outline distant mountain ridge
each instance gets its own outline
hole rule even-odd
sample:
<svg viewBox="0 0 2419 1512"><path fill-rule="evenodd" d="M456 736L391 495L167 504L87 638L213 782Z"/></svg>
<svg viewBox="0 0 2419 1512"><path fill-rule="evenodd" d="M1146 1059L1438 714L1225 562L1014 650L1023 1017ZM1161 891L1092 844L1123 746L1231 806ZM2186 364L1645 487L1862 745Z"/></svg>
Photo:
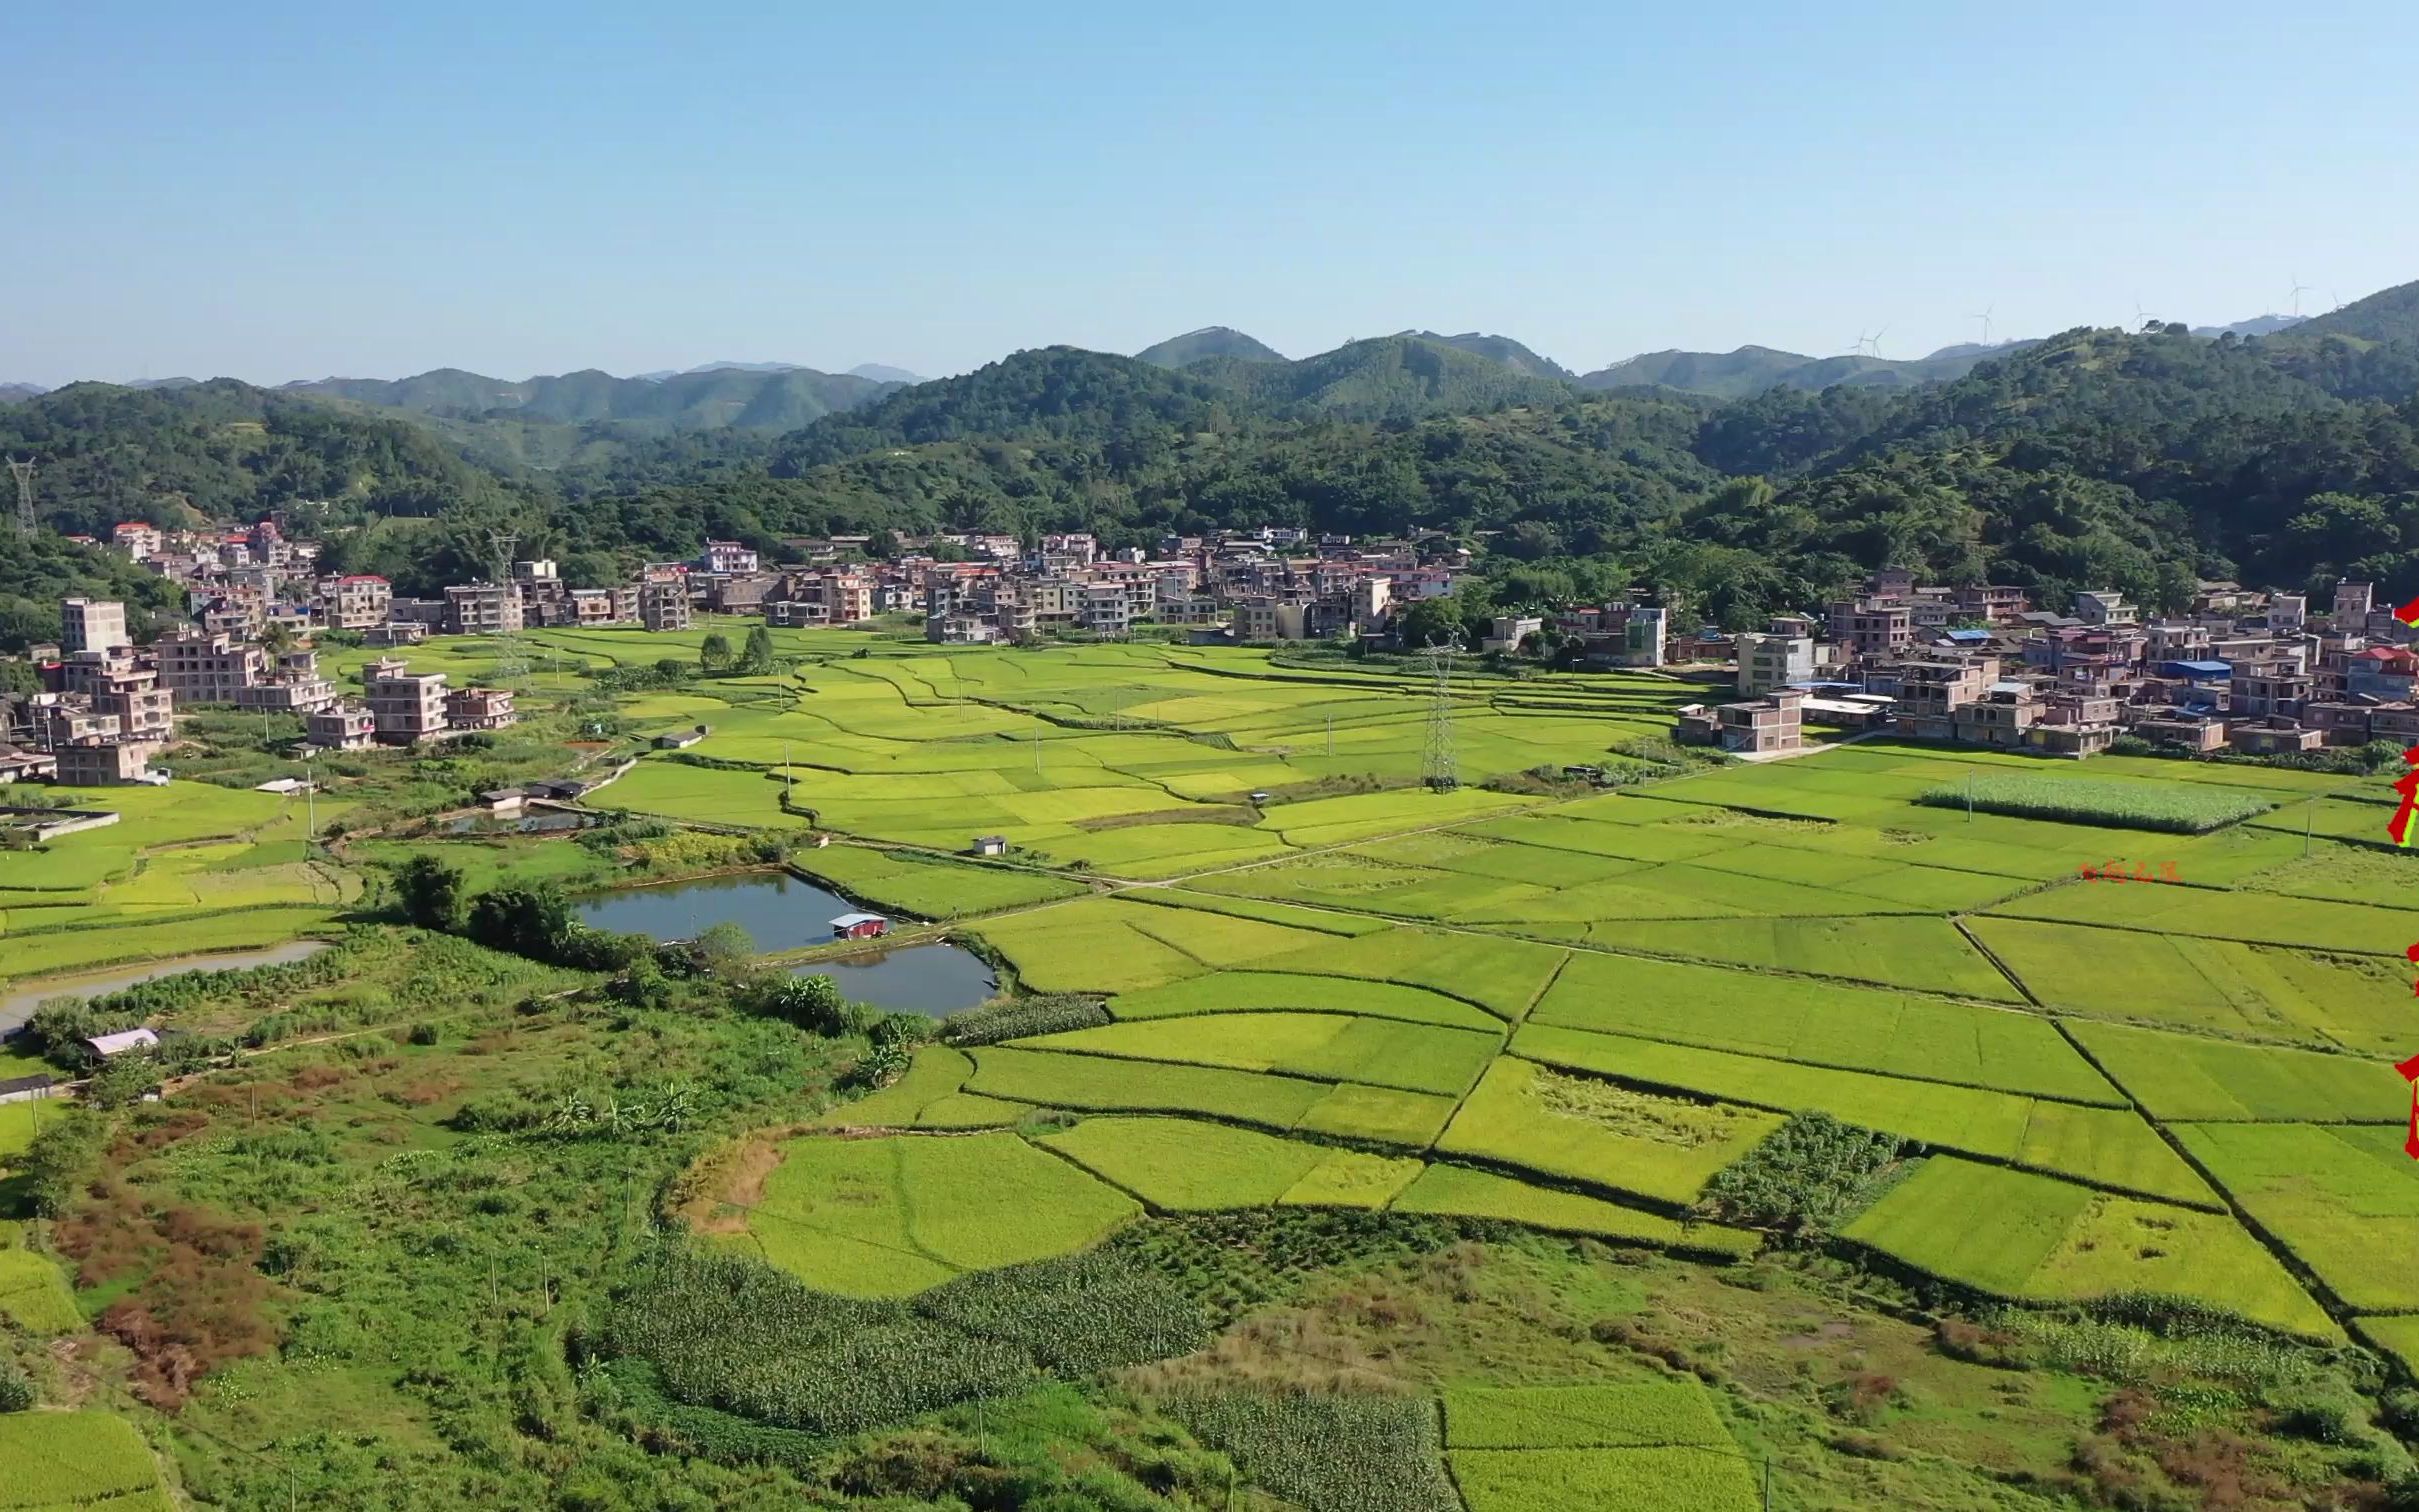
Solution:
<svg viewBox="0 0 2419 1512"><path fill-rule="evenodd" d="M2336 310L2295 323L2285 335L2292 344L2315 344L2318 339L2337 336L2357 342L2378 343L2419 340L2419 281L2382 290Z"/></svg>
<svg viewBox="0 0 2419 1512"><path fill-rule="evenodd" d="M891 386L870 379L789 366L728 364L659 377L618 377L594 369L511 382L457 369L440 369L397 380L332 378L288 384L280 392L347 401L451 420L516 419L571 425L626 423L669 429L792 430L829 414L871 402Z"/></svg>
<svg viewBox="0 0 2419 1512"><path fill-rule="evenodd" d="M1201 361L1217 358L1262 362L1284 362L1289 360L1273 348L1240 331L1224 326L1208 326L1156 343L1135 354L1135 359L1160 367L1180 369Z"/></svg>
<svg viewBox="0 0 2419 1512"><path fill-rule="evenodd" d="M1336 350L1286 364L1213 357L1187 365L1184 374L1236 391L1259 405L1293 414L1343 420L1407 419L1448 412L1482 412L1517 405L1559 405L1573 398L1571 386L1557 379L1530 376L1494 356L1482 355L1432 336L1408 334L1350 342Z"/></svg>
<svg viewBox="0 0 2419 1512"><path fill-rule="evenodd" d="M1575 380L1575 374L1516 340L1504 336L1472 332L1449 336L1430 331L1420 330L1400 333L1405 336L1443 345L1493 361L1525 376L1567 382Z"/></svg>
<svg viewBox="0 0 2419 1512"><path fill-rule="evenodd" d="M1751 344L1725 354L1671 350L1644 354L1577 377L1577 387L1592 390L1644 387L1666 388L1724 399L1742 399L1777 386L1816 392L1837 385L1895 389L1956 380L1984 361L2022 351L2033 343L2015 340L1984 347L1970 343L1946 348L1920 359L1897 360L1861 355L1844 355L1821 358Z"/></svg>
<svg viewBox="0 0 2419 1512"><path fill-rule="evenodd" d="M2241 337L2263 337L2278 334L2306 323L2310 317L2270 313L2220 326L2195 326L2190 328L2190 335L2212 339L2229 334Z"/></svg>

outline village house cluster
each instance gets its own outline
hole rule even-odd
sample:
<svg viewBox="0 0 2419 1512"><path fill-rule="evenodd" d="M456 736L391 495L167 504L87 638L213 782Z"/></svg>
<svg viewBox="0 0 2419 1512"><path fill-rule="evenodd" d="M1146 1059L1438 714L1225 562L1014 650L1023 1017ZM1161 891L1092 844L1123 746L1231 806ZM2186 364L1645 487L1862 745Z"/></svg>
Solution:
<svg viewBox="0 0 2419 1512"><path fill-rule="evenodd" d="M510 690L483 688L448 689L444 673L412 674L400 659L383 659L364 671L362 698L349 698L318 669L318 653L307 647L262 645L227 628L178 625L144 645L132 644L124 603L76 597L62 600L63 640L57 645L30 648L42 689L0 698L0 783L43 778L69 787L166 783L169 774L152 763L174 741L179 710L210 706L300 717L308 745L324 750L362 749L375 744L403 745L510 726L516 718Z"/></svg>
<svg viewBox="0 0 2419 1512"><path fill-rule="evenodd" d="M848 626L912 614L935 644L1027 643L1058 635L1121 638L1142 622L1180 629L1198 644L1391 637L1404 606L1449 594L1470 568L1470 553L1441 534L1370 540L1279 527L1161 538L1156 549L1105 550L1090 532L1047 533L1030 547L1014 535L954 531L877 543L867 535L788 539L777 567L743 542L710 540L692 561L649 563L621 586L571 588L550 559L511 562L507 581L455 584L433 599L400 598L382 576L319 573L320 548L262 520L248 527L170 532L141 522L117 525L110 544L185 589L189 621L139 648L128 643L123 605L67 600L63 645L41 650L43 692L1 709L0 780L39 775L79 784L158 780L149 762L173 737L177 709L210 704L302 716L311 745L332 750L415 743L512 724L510 691L460 687L389 657L369 667L358 699L340 694L293 635L320 628L351 632L379 649L402 649L434 635L500 635L538 627L626 625L685 631L697 614L758 616L773 627ZM2016 586L1929 586L1891 568L1819 614L1782 615L1756 633L1681 632L1647 589L1622 602L1495 618L1479 650L1511 653L1548 643L1571 666L1679 669L1736 680L1737 700L1684 709L1679 737L1754 756L1800 749L1807 723L2081 758L2126 735L2194 752L2288 753L2376 740L2419 741L2419 634L2376 606L2368 583L2342 582L2321 614L2301 594L2204 581L2186 615L2146 618L2117 591L2081 591L2063 612L2034 606Z"/></svg>
<svg viewBox="0 0 2419 1512"><path fill-rule="evenodd" d="M1030 552L1013 536L945 535L902 543L898 558L858 571L875 605L922 612L927 640L942 644L1023 643L1069 632L1118 639L1144 621L1183 628L1196 643L1293 641L1384 635L1400 605L1449 593L1470 562L1468 553L1441 536L1368 541L1275 527L1160 539L1157 550L1104 551L1092 533L1045 534Z"/></svg>
<svg viewBox="0 0 2419 1512"><path fill-rule="evenodd" d="M2034 608L2018 587L1918 585L1906 571L1886 570L1820 616L1779 616L1762 632L1691 639L1681 660L1725 658L1734 669L1739 701L1684 711L1681 738L1751 755L1798 749L1804 722L2078 758L2105 752L2120 735L2197 753L2279 754L2384 739L2406 744L2419 739L2419 656L2410 647L2419 634L2376 605L2370 583L2342 581L2326 611L2313 615L2303 593L2248 590L2233 582L2201 581L2187 614L2148 618L2116 591L2082 591L2063 613Z"/></svg>

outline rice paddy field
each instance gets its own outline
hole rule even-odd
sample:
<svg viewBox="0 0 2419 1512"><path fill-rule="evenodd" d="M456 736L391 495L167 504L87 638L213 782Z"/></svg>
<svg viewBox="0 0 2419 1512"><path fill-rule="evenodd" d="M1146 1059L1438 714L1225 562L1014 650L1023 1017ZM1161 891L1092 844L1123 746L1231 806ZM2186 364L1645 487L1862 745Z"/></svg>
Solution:
<svg viewBox="0 0 2419 1512"><path fill-rule="evenodd" d="M1866 739L1767 764L1677 767L1629 754L1698 692L1652 675L1469 676L1451 694L1462 787L1420 787L1429 692L1406 672L1283 665L1263 652L1144 644L958 651L836 632L784 632L782 672L623 699L628 736L707 726L688 752L647 752L590 807L677 826L829 838L794 865L866 904L941 922L992 957L1012 991L1095 997L1107 1021L985 1045L924 1047L897 1082L778 1134L754 1188L722 1192L707 1233L828 1294L879 1301L1081 1253L1174 1217L1405 1214L1736 1263L1768 1237L1702 1202L1794 1116L1821 1113L1898 1142L1906 1168L1838 1229L1837 1247L1960 1296L2040 1309L2153 1292L2304 1341L2364 1341L2406 1367L2419 1343L2419 1163L2403 1154L2412 941L2419 938L2419 860L2377 844L2389 812L2359 780L2246 766L2109 758L2074 765ZM290 799L188 784L104 795L124 823L0 861L0 980L277 940L328 928L368 893L368 865L307 856ZM1519 1377L1444 1391L1440 1449L1466 1508L1754 1506L1757 1490L1720 1419L1689 1403ZM650 663L701 638L551 630L534 637L570 671ZM1579 763L1640 779L1611 793L1502 777ZM46 1306L45 1281L0 1269L0 1305ZM1006 856L968 856L974 838L997 835Z"/></svg>

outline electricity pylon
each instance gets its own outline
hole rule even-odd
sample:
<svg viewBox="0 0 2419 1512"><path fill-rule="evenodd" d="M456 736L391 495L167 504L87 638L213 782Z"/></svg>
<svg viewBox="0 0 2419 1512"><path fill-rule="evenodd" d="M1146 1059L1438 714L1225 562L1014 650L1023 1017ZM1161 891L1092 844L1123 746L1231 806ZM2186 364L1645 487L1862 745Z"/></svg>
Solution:
<svg viewBox="0 0 2419 1512"><path fill-rule="evenodd" d="M35 465L31 459L21 461L11 457L8 462L9 469L15 480L17 493L16 524L20 536L31 536L36 528L32 479Z"/></svg>
<svg viewBox="0 0 2419 1512"><path fill-rule="evenodd" d="M490 530L488 540L495 563L495 580L503 595L498 607L499 625L496 641L497 658L491 674L497 684L508 687L528 674L528 663L520 637L522 613L516 586L512 578L512 563L518 540L517 532L509 530Z"/></svg>
<svg viewBox="0 0 2419 1512"><path fill-rule="evenodd" d="M1432 791L1443 792L1455 790L1459 784L1454 741L1451 679L1454 662L1459 650L1458 637L1449 637L1440 642L1434 642L1420 653L1430 668L1432 689L1423 762L1422 783Z"/></svg>

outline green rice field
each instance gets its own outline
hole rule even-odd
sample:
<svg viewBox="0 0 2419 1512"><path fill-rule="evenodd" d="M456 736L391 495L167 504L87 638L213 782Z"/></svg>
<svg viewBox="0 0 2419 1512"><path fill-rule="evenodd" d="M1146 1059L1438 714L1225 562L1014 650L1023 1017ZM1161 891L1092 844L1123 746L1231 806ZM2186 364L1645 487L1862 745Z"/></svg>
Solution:
<svg viewBox="0 0 2419 1512"><path fill-rule="evenodd" d="M924 1043L888 1086L799 1102L750 1137L772 1152L756 1186L684 1210L711 1243L760 1258L816 1291L869 1304L1131 1243L1179 1223L1379 1225L1398 1213L1452 1237L1522 1231L1715 1263L1757 1255L1768 1236L1704 1194L1795 1114L1820 1112L1877 1135L1891 1174L1838 1222L1838 1253L2019 1311L2143 1294L2182 1299L2297 1339L2364 1344L2419 1369L2419 1167L2401 1149L2410 1093L2392 1064L2417 1050L2406 947L2419 936L2419 861L2374 846L2375 782L2243 765L2110 757L2072 765L1871 738L1761 765L1647 761L1692 685L1619 672L1456 679L1459 790L1419 786L1429 689L1409 670L1289 665L1261 650L1123 643L1008 651L805 631L780 639L793 671L620 699L631 770L587 800L631 833L749 849L878 909L939 922L996 961L1011 992L1086 996L1059 1028L1003 1043ZM387 873L415 854L462 856L476 886L537 879L593 885L648 864L638 851L535 837L462 841L404 823L332 850L310 847L291 800L181 780L171 789L76 795L123 809L122 823L0 859L0 977L15 989L100 966L279 943L382 917ZM1746 1460L1696 1382L1580 1379L1428 1344L1457 1376L1424 1387L1453 1480L1470 1512L1758 1505ZM0 1245L0 1317L27 1333L75 1331L99 1307L48 1260ZM545 630L530 640L589 667L641 666L699 639ZM517 1088L533 1106L588 1078L645 1074L635 1037L625 1066L549 1067ZM1608 764L1643 779L1612 793L1518 778L1537 766ZM33 1113L0 1104L0 1169L24 1154ZM640 749L647 735L705 724L688 753ZM1489 1306L1517 1313L1530 1294L1470 1284ZM1004 862L966 854L985 835L1009 842ZM156 1476L106 1505L149 1506ZM1564 1327L1630 1317L1622 1299ZM450 1147L456 1127L395 1136ZM384 1106L351 1127L401 1126Z"/></svg>

